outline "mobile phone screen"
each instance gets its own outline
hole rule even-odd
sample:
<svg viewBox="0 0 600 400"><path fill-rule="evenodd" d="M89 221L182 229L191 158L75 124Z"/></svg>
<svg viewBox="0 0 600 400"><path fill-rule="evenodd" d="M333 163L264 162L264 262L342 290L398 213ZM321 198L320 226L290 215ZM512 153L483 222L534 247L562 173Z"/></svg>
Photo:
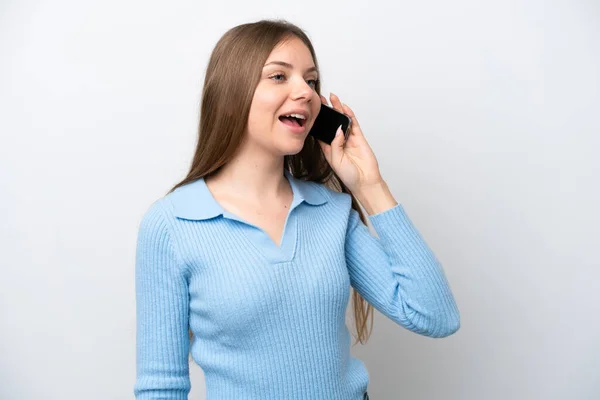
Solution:
<svg viewBox="0 0 600 400"><path fill-rule="evenodd" d="M330 145L334 138L338 127L342 124L342 130L346 138L349 132L351 121L350 117L322 103L321 105L320 111L309 133L309 134L322 141Z"/></svg>

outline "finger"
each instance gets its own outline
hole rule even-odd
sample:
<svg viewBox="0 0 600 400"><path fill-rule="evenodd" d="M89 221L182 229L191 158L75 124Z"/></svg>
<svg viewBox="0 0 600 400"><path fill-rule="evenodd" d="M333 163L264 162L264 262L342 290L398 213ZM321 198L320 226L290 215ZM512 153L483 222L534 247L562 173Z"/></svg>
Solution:
<svg viewBox="0 0 600 400"><path fill-rule="evenodd" d="M352 124L356 126L360 126L359 125L358 121L354 113L350 107L346 104L344 103L342 106L343 111L344 113L352 118Z"/></svg>
<svg viewBox="0 0 600 400"><path fill-rule="evenodd" d="M360 127L360 125L353 111L352 110L347 104L343 104L343 112L347 115L351 117L352 122L351 133L356 134L363 135L363 133Z"/></svg>
<svg viewBox="0 0 600 400"><path fill-rule="evenodd" d="M330 93L330 95L331 103L334 109L340 112L343 112L342 104L338 96L333 93Z"/></svg>
<svg viewBox="0 0 600 400"><path fill-rule="evenodd" d="M331 151L330 156L334 162L338 162L341 160L344 150L344 144L345 140L341 124L336 131L336 135L334 139L331 144Z"/></svg>
<svg viewBox="0 0 600 400"><path fill-rule="evenodd" d="M321 95L320 96L320 97L322 104L328 105L328 102L325 96Z"/></svg>

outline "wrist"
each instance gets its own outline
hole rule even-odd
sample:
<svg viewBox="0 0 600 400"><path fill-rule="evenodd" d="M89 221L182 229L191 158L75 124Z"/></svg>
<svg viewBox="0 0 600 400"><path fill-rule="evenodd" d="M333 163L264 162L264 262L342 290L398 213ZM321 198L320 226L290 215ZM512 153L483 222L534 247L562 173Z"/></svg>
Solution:
<svg viewBox="0 0 600 400"><path fill-rule="evenodd" d="M387 210L397 205L398 203L393 196L386 182L382 179L374 183L364 185L352 192L368 214L373 215Z"/></svg>

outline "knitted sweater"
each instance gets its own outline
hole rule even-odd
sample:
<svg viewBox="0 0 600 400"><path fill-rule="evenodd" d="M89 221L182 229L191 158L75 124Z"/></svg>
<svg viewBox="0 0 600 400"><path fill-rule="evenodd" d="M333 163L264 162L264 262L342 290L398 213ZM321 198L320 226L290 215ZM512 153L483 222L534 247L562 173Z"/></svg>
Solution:
<svg viewBox="0 0 600 400"><path fill-rule="evenodd" d="M223 209L212 195L203 178L192 182L155 201L145 213L139 226L135 264L137 376L133 390L137 400L154 399L187 399L190 387L188 352L204 372L207 400L241 400L290 399L362 400L369 381L369 375L362 361L350 355L351 338L345 319L351 286L378 311L402 327L421 335L438 338L454 334L460 327L459 312L441 265L399 204L369 217L378 237L372 235L351 205L351 195L334 191L318 183L301 180L284 171L293 191L293 198L279 247L262 229ZM190 343L188 328L195 334Z"/></svg>

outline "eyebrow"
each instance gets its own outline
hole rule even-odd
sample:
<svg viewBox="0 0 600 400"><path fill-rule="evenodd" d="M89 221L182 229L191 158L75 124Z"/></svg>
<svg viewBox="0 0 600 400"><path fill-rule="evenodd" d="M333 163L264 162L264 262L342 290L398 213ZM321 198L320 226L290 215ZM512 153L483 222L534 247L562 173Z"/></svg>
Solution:
<svg viewBox="0 0 600 400"><path fill-rule="evenodd" d="M286 62L280 61L273 61L266 64L265 63L265 67L271 64L274 64L282 66L288 68L293 69L293 65ZM306 73L316 71L314 72L318 72L318 70L315 65L312 67L307 69L305 72Z"/></svg>

